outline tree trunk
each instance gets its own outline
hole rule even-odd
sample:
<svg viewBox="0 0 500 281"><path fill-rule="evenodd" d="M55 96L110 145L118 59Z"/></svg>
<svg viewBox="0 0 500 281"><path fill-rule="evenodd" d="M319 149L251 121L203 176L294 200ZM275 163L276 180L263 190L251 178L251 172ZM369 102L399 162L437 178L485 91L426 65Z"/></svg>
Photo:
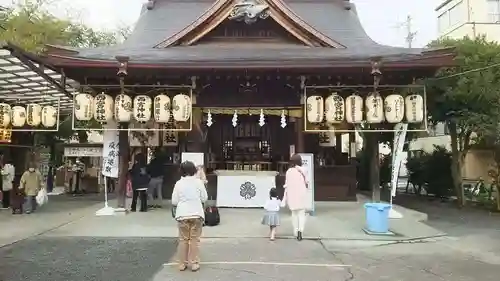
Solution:
<svg viewBox="0 0 500 281"><path fill-rule="evenodd" d="M452 164L451 171L455 193L457 197L457 201L459 208L465 206L465 198L464 191L462 185L462 173L461 173L464 160L465 157L461 151L459 151L458 144L458 134L456 124L453 122L448 122L448 126L450 134L451 141L452 159Z"/></svg>
<svg viewBox="0 0 500 281"><path fill-rule="evenodd" d="M126 190L127 176L129 165L129 157L130 151L129 142L128 131L123 130L119 132L119 168L118 185L116 189L117 201L117 208L126 208ZM128 124L125 123L120 125L122 129L128 128Z"/></svg>
<svg viewBox="0 0 500 281"><path fill-rule="evenodd" d="M369 160L369 186L371 187L372 195L372 202L380 202L381 197L380 186L380 171L379 148L379 142L378 144L379 137L379 133L374 133L369 132L365 133L366 137L366 149L367 157Z"/></svg>

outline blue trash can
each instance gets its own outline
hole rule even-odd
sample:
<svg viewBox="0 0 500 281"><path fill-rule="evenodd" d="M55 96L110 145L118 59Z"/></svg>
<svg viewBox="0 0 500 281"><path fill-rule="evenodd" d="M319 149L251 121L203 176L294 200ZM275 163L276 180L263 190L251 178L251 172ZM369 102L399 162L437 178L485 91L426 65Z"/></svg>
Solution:
<svg viewBox="0 0 500 281"><path fill-rule="evenodd" d="M366 227L369 232L378 233L387 233L389 230L389 211L391 207L389 204L383 203L366 203L364 206L366 210Z"/></svg>

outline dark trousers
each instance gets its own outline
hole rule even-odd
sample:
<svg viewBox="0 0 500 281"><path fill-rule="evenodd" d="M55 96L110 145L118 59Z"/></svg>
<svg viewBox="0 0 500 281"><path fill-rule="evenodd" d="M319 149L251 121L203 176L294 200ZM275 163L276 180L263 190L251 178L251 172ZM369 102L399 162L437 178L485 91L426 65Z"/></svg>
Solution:
<svg viewBox="0 0 500 281"><path fill-rule="evenodd" d="M5 189L2 193L2 207L5 208L9 208L10 206L10 204L11 190L7 190L6 192Z"/></svg>
<svg viewBox="0 0 500 281"><path fill-rule="evenodd" d="M109 193L113 193L115 190L116 184L115 179L110 177L106 177L107 185L108 194Z"/></svg>
<svg viewBox="0 0 500 281"><path fill-rule="evenodd" d="M131 207L131 211L136 211L137 201L139 197L140 201L140 212L146 212L147 210L147 189L143 189L145 190L133 190L133 194Z"/></svg>

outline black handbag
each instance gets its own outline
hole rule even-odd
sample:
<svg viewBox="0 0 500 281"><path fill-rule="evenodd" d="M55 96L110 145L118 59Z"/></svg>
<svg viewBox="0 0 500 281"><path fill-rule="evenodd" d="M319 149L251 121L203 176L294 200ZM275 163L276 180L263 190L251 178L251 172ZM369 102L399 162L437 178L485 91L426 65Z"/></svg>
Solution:
<svg viewBox="0 0 500 281"><path fill-rule="evenodd" d="M172 206L171 210L172 218L176 219L175 218L176 216L176 209L177 207L176 206Z"/></svg>

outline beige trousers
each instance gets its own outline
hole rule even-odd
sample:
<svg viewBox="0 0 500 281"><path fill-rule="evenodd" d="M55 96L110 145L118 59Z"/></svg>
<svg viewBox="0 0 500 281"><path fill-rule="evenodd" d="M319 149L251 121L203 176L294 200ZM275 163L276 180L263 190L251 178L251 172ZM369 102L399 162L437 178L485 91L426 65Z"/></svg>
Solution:
<svg viewBox="0 0 500 281"><path fill-rule="evenodd" d="M179 264L197 264L200 262L199 251L200 238L202 233L203 224L201 219L195 218L197 219L188 219L182 220L178 222L179 236L179 240L177 252L177 256Z"/></svg>

